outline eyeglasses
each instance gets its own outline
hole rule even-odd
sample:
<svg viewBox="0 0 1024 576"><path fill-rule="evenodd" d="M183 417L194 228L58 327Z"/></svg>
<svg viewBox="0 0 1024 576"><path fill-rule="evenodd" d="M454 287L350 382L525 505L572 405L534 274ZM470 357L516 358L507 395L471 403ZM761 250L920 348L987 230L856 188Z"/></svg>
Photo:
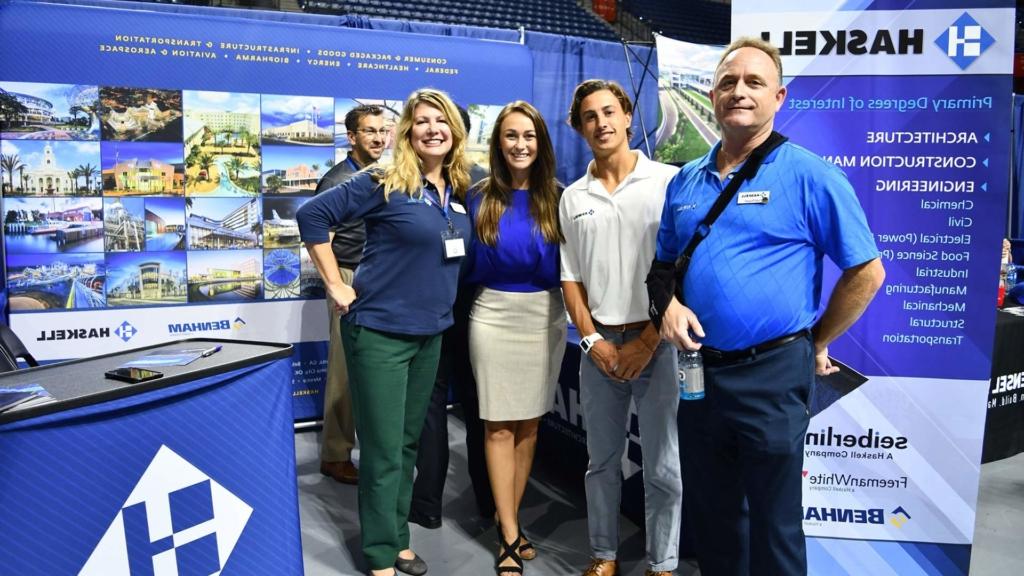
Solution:
<svg viewBox="0 0 1024 576"><path fill-rule="evenodd" d="M365 128L363 129L357 129L356 132L364 135L368 137L372 137L377 136L386 137L388 133L388 130L384 128L378 130L370 128Z"/></svg>

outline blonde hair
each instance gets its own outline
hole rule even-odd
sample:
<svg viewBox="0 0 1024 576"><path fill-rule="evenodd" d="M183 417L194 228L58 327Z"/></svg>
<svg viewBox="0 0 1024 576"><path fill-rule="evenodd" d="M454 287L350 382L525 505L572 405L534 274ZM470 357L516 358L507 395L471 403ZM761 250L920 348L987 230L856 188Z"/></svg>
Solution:
<svg viewBox="0 0 1024 576"><path fill-rule="evenodd" d="M411 139L414 112L417 105L425 104L442 112L448 124L452 139L452 147L443 160L442 172L457 197L464 198L470 183L468 164L465 158L465 150L467 133L457 108L448 95L438 90L425 88L414 91L406 101L396 128L396 139L393 162L378 172L377 179L382 184L385 197L396 191L412 197L422 197L422 162L413 149Z"/></svg>
<svg viewBox="0 0 1024 576"><path fill-rule="evenodd" d="M781 56L778 48L762 38L748 36L739 38L726 47L716 66L715 76L717 81L718 70L729 55L739 49L748 47L762 51L771 58L778 72L778 80L781 86L783 79L783 72Z"/></svg>
<svg viewBox="0 0 1024 576"><path fill-rule="evenodd" d="M480 208L475 225L480 241L489 246L495 246L498 240L498 230L500 220L511 201L511 172L500 146L502 124L507 117L514 113L522 114L534 124L538 154L530 169L529 211L544 238L548 243L564 242L557 213L560 195L559 184L556 179L556 168L553 147L545 121L537 109L525 101L515 101L505 106L498 115L493 127L490 144L490 177L480 185L479 192L482 196Z"/></svg>

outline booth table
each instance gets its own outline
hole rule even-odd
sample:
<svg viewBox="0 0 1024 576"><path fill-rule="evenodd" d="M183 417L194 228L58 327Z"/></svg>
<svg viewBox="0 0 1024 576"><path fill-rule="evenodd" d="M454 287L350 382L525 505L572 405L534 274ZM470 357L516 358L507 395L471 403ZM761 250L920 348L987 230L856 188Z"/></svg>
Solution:
<svg viewBox="0 0 1024 576"><path fill-rule="evenodd" d="M992 359L992 369L982 459L983 463L1010 457L1024 451L1024 306L998 311Z"/></svg>
<svg viewBox="0 0 1024 576"><path fill-rule="evenodd" d="M298 512L292 420L290 345L207 339L191 339L131 351L51 365L0 375L0 387L39 383L58 401L0 415L0 573L22 576L69 574L113 576L140 574L302 575L303 571ZM184 366L159 367L164 377L135 385L104 378L104 372L161 349L206 348L220 344L222 350Z"/></svg>

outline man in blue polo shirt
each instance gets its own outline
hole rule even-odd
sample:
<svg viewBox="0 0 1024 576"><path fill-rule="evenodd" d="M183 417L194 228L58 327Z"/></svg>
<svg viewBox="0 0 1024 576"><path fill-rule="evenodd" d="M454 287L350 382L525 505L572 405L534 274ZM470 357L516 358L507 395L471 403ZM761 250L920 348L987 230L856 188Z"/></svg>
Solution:
<svg viewBox="0 0 1024 576"><path fill-rule="evenodd" d="M755 176L743 183L694 254L681 287L686 306L673 297L662 318L661 335L681 349L702 350L705 367L705 399L680 402L681 451L688 506L696 519L697 555L704 576L755 574L807 574L801 503L802 452L814 374L828 374L838 370L828 362L828 346L858 319L884 280L884 271L862 208L843 173L806 149L786 142L769 154ZM675 262L716 199L755 148L772 135L774 117L786 97L779 51L759 38L741 38L728 47L718 65L711 96L723 139L705 156L685 166L669 185L657 243L655 270ZM818 317L825 254L843 270L823 313Z"/></svg>

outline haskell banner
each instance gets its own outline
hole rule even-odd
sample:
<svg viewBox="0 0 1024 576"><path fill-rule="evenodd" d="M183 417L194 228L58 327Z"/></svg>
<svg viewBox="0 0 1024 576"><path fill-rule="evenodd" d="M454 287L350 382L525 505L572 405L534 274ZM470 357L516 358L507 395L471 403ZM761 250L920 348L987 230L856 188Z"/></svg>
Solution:
<svg viewBox="0 0 1024 576"><path fill-rule="evenodd" d="M294 360L297 419L316 417L321 413L327 330L322 285L299 239L294 213L312 194L321 175L346 157L345 113L362 102L382 105L392 130L407 94L425 85L445 89L469 111L472 121L468 152L478 163L485 157L491 126L501 104L532 95L532 64L527 48L517 44L243 19L215 9L204 15L161 13L134 3L115 8L14 1L0 3L0 183L11 325L40 360L68 359L197 335L237 337L297 343Z"/></svg>
<svg viewBox="0 0 1024 576"><path fill-rule="evenodd" d="M887 281L863 318L829 350L851 368L847 382L813 420L806 436L804 516L812 572L826 574L966 574L969 567L992 348L1001 238L1007 199L1012 54L1014 42L1014 4L988 0L967 8L951 0L808 3L793 1L771 4L738 0L733 3L733 36L752 35L767 39L781 49L789 93L775 128L844 170L858 193L884 259ZM839 271L828 271L825 286L832 286Z"/></svg>

